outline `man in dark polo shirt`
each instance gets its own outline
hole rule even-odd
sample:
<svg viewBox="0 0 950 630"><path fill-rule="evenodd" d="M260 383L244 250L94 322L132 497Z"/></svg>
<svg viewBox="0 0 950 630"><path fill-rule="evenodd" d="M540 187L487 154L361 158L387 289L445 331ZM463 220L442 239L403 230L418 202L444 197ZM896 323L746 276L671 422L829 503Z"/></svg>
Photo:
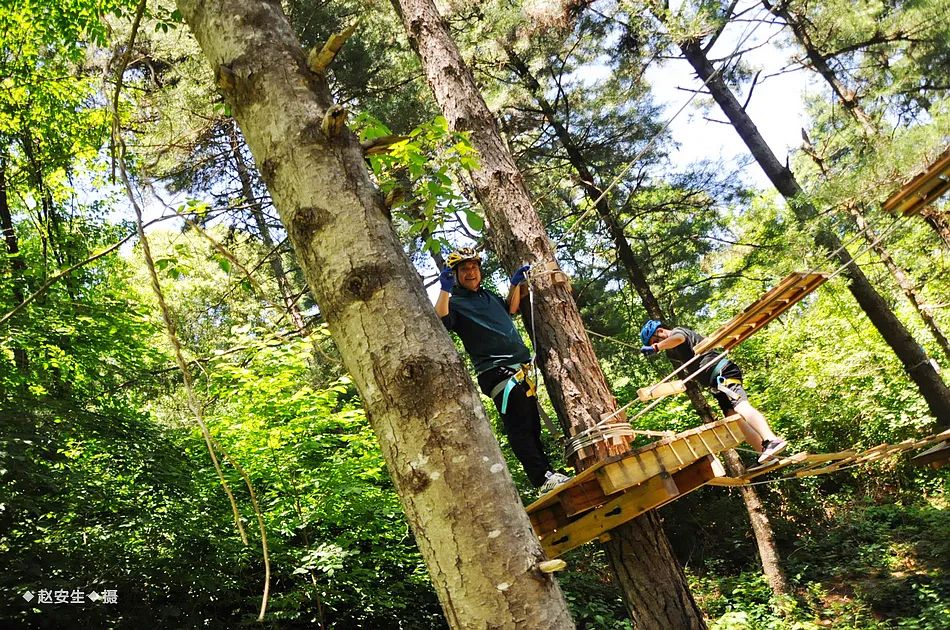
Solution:
<svg viewBox="0 0 950 630"><path fill-rule="evenodd" d="M541 422L533 387L526 379L531 356L515 326L511 316L518 311L521 298L521 287L531 266L526 265L517 270L511 278L511 288L507 301L481 286L481 258L473 248L462 248L449 254L446 267L440 275L441 291L434 307L447 329L456 333L473 362L481 392L492 398L499 412L512 450L522 465L531 483L543 493L568 480L568 476L555 472L543 449L540 438Z"/></svg>
<svg viewBox="0 0 950 630"><path fill-rule="evenodd" d="M711 350L702 354L685 369L686 374L681 377L700 371L693 379L709 387L726 416L736 413L745 421L739 424L747 441L759 454L758 463L765 463L787 447L787 442L773 432L762 413L752 406L742 385L742 372L738 366L715 350ZM705 337L686 327L667 328L658 320L648 320L641 330L642 354L649 356L663 350L676 369L696 356L693 350Z"/></svg>

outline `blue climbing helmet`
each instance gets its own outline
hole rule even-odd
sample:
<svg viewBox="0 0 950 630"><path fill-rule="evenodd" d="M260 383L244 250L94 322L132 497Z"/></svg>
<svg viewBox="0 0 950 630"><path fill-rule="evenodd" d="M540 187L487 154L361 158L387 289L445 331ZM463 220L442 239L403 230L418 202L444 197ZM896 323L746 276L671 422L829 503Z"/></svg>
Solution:
<svg viewBox="0 0 950 630"><path fill-rule="evenodd" d="M653 320L651 319L646 322L642 328L640 334L643 345L648 345L650 340L656 332L662 325L661 320Z"/></svg>

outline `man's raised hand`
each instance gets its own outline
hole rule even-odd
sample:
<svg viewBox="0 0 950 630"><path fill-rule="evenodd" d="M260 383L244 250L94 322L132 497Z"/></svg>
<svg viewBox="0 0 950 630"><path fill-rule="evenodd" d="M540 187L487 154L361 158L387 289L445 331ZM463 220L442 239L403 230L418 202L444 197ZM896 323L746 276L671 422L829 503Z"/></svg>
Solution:
<svg viewBox="0 0 950 630"><path fill-rule="evenodd" d="M520 284L525 281L526 277L526 273L531 269L531 265L527 264L521 267L511 276L510 281L511 286L516 286Z"/></svg>
<svg viewBox="0 0 950 630"><path fill-rule="evenodd" d="M442 291L450 292L456 281L454 273L450 267L446 266L439 275L439 280Z"/></svg>

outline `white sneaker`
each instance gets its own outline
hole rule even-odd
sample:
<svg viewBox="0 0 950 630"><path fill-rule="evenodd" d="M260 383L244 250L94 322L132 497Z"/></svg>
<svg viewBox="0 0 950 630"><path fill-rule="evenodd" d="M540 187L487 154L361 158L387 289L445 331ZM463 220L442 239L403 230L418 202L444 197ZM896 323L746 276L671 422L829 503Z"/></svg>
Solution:
<svg viewBox="0 0 950 630"><path fill-rule="evenodd" d="M758 463L764 463L773 458L778 454L786 449L788 445L784 439L776 437L774 440L763 442L763 451L758 459Z"/></svg>
<svg viewBox="0 0 950 630"><path fill-rule="evenodd" d="M546 480L542 486L539 487L539 493L544 494L552 490L556 487L568 481L572 478L557 472L548 472L546 475Z"/></svg>

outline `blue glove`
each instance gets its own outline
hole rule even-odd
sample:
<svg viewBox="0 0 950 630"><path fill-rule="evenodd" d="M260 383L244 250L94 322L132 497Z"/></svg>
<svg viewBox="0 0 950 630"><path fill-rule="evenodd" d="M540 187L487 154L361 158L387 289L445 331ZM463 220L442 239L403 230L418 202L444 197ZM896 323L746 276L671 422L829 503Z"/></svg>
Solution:
<svg viewBox="0 0 950 630"><path fill-rule="evenodd" d="M511 276L510 281L511 286L515 286L520 284L525 281L526 277L526 272L530 270L531 266L527 264L521 267Z"/></svg>
<svg viewBox="0 0 950 630"><path fill-rule="evenodd" d="M456 281L454 273L452 269L446 266L439 275L439 280L442 291L450 292Z"/></svg>
<svg viewBox="0 0 950 630"><path fill-rule="evenodd" d="M641 347L641 352L646 358L657 353L657 348L653 345L647 345Z"/></svg>

